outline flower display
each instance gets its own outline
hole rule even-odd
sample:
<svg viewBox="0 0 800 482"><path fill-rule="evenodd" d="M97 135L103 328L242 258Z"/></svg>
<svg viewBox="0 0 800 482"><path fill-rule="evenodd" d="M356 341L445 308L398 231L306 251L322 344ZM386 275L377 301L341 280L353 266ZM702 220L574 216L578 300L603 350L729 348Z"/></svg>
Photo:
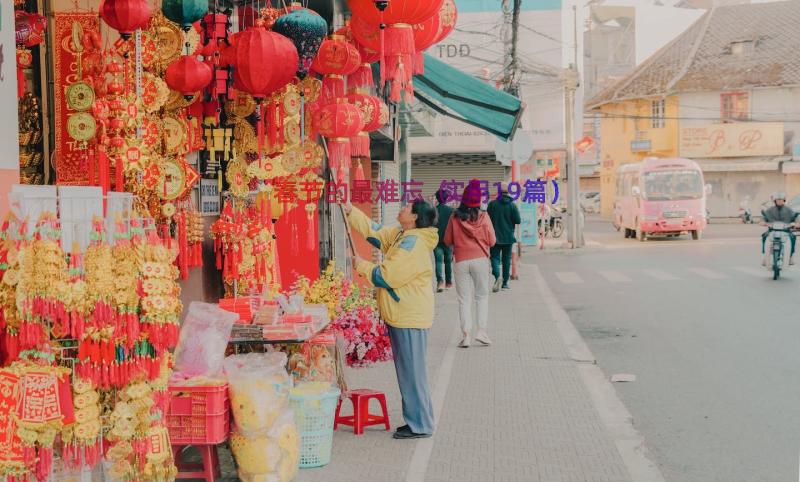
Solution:
<svg viewBox="0 0 800 482"><path fill-rule="evenodd" d="M331 325L339 338L344 340L344 354L347 365L351 367L365 367L374 363L392 360L392 353L386 325L380 318L373 290L362 288L355 284L340 271L335 271L335 261L331 261L319 278L313 282L306 278L300 278L294 288L304 296L305 302L311 304L324 304L328 307L329 315L333 321Z"/></svg>

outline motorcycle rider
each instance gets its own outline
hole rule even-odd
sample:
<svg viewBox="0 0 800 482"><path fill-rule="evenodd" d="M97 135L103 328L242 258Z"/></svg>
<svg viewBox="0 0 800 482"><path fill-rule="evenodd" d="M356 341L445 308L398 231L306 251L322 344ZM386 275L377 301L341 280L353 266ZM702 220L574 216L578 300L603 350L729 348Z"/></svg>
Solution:
<svg viewBox="0 0 800 482"><path fill-rule="evenodd" d="M763 218L761 225L765 226L769 223L776 222L782 222L787 224L791 224L795 223L797 218L800 213L795 212L793 209L785 205L786 199L785 193L781 192L778 192L770 196L775 205L762 212ZM790 259L789 264L793 266L794 262L793 256L795 252L796 238L795 234L790 231L789 236L791 245L790 252ZM769 231L765 231L762 235L762 254L764 254L765 244Z"/></svg>

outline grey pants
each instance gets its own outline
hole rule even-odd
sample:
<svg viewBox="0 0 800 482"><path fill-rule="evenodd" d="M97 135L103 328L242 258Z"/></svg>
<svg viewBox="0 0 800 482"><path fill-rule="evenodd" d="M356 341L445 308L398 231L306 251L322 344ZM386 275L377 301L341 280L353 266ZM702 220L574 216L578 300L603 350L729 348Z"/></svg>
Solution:
<svg viewBox="0 0 800 482"><path fill-rule="evenodd" d="M434 430L433 408L431 400L426 367L427 336L428 330L422 329L394 328L388 325L388 330L394 357L394 361L398 383L402 399L402 408L403 416L411 431L418 434L432 434Z"/></svg>

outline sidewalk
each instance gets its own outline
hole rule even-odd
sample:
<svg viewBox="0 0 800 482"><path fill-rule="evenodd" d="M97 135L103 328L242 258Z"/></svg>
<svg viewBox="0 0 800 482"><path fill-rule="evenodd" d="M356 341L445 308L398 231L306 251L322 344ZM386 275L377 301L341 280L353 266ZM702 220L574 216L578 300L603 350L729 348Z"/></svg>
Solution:
<svg viewBox="0 0 800 482"><path fill-rule="evenodd" d="M460 335L455 290L437 294L437 316L429 337L429 373L434 406L437 416L437 432L433 438L415 441L392 440L390 433L373 426L357 437L349 427L341 427L335 434L332 462L324 468L301 470L298 481L554 481L664 481L646 457L646 448L630 424L630 418L562 309L558 305L534 265L519 264L520 281L512 282L512 291L492 294L490 301L491 318L489 332L495 343L490 347L455 348ZM388 363L367 369L347 371L350 388L372 388L386 392L393 428L402 424L401 407L393 365Z"/></svg>

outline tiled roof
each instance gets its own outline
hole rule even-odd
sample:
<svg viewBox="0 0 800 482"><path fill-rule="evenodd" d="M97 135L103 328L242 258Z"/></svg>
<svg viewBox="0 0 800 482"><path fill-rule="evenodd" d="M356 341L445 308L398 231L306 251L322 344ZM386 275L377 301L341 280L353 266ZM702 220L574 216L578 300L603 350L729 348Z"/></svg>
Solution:
<svg viewBox="0 0 800 482"><path fill-rule="evenodd" d="M719 7L710 10L678 37L654 54L627 76L590 99L586 104L589 109L617 101L656 96L664 96L682 92L715 91L768 86L795 85L800 83L800 0ZM742 42L744 53L733 53L734 45Z"/></svg>

